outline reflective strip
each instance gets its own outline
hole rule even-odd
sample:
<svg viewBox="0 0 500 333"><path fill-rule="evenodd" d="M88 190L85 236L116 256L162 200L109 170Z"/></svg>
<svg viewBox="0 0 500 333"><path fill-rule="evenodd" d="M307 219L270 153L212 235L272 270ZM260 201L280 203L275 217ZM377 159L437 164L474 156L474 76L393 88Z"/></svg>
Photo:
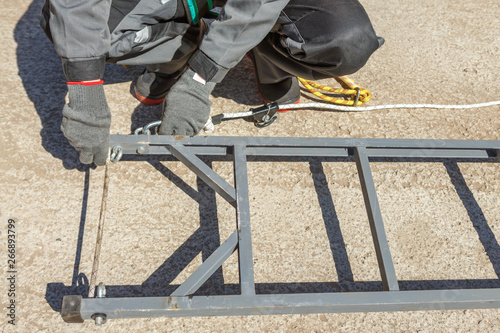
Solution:
<svg viewBox="0 0 500 333"><path fill-rule="evenodd" d="M191 19L193 24L197 24L198 22L198 9L196 3L196 1L191 0L187 0L188 7L191 15Z"/></svg>
<svg viewBox="0 0 500 333"><path fill-rule="evenodd" d="M68 85L79 85L88 86L97 85L101 85L103 84L103 80L96 80L92 81L77 81L67 82Z"/></svg>
<svg viewBox="0 0 500 333"><path fill-rule="evenodd" d="M147 42L150 36L150 32L149 27L146 27L141 30L137 32L136 31L136 36L134 40L134 43L142 43Z"/></svg>

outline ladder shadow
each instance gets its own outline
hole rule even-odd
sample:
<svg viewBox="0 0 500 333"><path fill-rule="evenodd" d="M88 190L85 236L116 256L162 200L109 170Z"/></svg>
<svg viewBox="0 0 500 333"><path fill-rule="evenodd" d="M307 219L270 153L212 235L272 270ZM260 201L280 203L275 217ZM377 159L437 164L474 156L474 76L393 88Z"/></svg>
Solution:
<svg viewBox="0 0 500 333"><path fill-rule="evenodd" d="M219 235L216 196L215 192L201 180L197 179L197 189L193 188L161 163L160 160L177 161L172 157L153 158L141 157L133 157L129 160L146 160L168 179L199 204L200 227L140 285L106 285L108 297L145 297L170 295L178 286L171 284L175 279L195 257L201 253L204 262L220 245L221 241ZM333 199L322 164L324 162L352 162L352 158L264 157L249 157L249 164L253 161L308 162L318 200L321 210L339 282L262 283L256 283L256 293L261 294L380 291L384 290L381 281L354 281L353 276ZM486 220L482 211L465 181L456 160L437 160L444 163L453 184L468 213L480 240L494 268L496 274L500 277L500 246ZM85 274L79 272L80 262L89 188L89 174L87 170L85 178L83 200L72 281L71 286L66 286L62 283L47 283L46 300L55 311L60 311L63 296L79 294L85 297L88 295L88 280ZM500 279L457 279L453 280L415 280L399 281L400 290L435 290L483 288L500 288ZM225 284L221 267L197 290L196 295L230 295L239 294L239 284ZM227 157L201 157L211 168L213 161L232 161ZM390 161L407 161L408 159L390 159ZM373 159L382 161L387 159Z"/></svg>
<svg viewBox="0 0 500 333"><path fill-rule="evenodd" d="M349 261L346 249L346 245L343 238L339 220L336 211L331 192L328 186L327 180L321 160L315 159L310 160L310 168L318 201L319 202L329 242L330 249L332 253L339 282L354 282L352 270Z"/></svg>
<svg viewBox="0 0 500 333"><path fill-rule="evenodd" d="M200 227L164 262L143 282L141 286L134 286L133 291L135 295L147 296L168 295L174 291L178 286L170 284L201 251L203 262L220 246L219 225L217 214L216 193L201 179L197 177L197 190L195 190L162 164L157 161L149 161L153 166L166 177L194 199L199 205L199 211ZM200 291L210 294L219 294L224 293L222 268L219 268L207 281ZM110 295L121 296L124 290L120 288L108 287ZM206 158L202 158L209 167L212 167L212 161Z"/></svg>
<svg viewBox="0 0 500 333"><path fill-rule="evenodd" d="M89 280L84 272L80 272L80 267L82 252L84 234L87 211L90 181L90 167L87 167L85 171L82 201L82 206L79 225L74 263L73 268L73 275L71 281L72 281L70 286L66 286L62 283L48 283L46 288L45 299L54 311L60 311L62 303L62 298L67 295L82 295L83 297L87 297L89 292Z"/></svg>
<svg viewBox="0 0 500 333"><path fill-rule="evenodd" d="M199 204L200 227L140 285L107 285L106 289L108 297L137 297L166 296L172 293L178 286L170 284L201 251L203 262L221 245L219 234L217 212L216 193L198 177L196 190L186 183L157 159L151 159L147 161L164 176ZM335 265L340 283L263 283L255 285L258 293L272 293L303 292L316 292L354 290L382 290L382 283L376 282L371 284L353 282L353 277L333 201L320 160L309 158L300 160L309 161L315 188L320 205ZM239 284L225 284L221 267L199 289L195 295L230 295L239 293ZM47 288L47 299L54 309L60 309L62 296L72 294L79 294L85 297L88 295L88 279L83 292L72 287L64 287L61 283L49 284L50 288ZM202 158L205 163L212 168L212 161L219 160L231 161L227 158ZM294 161L298 159L281 158L268 158L263 160ZM75 268L73 280L80 274ZM162 158L168 161L176 161L173 157ZM81 239L79 238L79 252L81 252ZM82 222L86 218L82 214ZM350 281L353 287L348 287ZM83 225L80 232L83 233Z"/></svg>
<svg viewBox="0 0 500 333"><path fill-rule="evenodd" d="M500 246L491 228L488 223L482 210L475 198L473 193L468 186L457 162L452 160L443 162L452 183L467 212L471 222L486 253L493 267L495 273L500 279Z"/></svg>

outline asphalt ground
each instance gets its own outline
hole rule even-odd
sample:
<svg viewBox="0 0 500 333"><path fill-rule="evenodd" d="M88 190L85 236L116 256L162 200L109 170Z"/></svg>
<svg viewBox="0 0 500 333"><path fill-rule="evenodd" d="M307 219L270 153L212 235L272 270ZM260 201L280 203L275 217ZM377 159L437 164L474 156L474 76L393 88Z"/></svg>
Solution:
<svg viewBox="0 0 500 333"><path fill-rule="evenodd" d="M252 316L132 319L113 320L98 328L90 321L83 324L65 324L59 314L63 295L85 293L91 272L105 169L84 167L59 129L66 87L59 59L38 25L41 1L0 1L1 82L0 233L2 247L0 295L2 330L26 332L151 331L303 332L316 331L499 331L498 309ZM248 165L256 282L263 293L269 290L290 291L294 285L298 291L381 291L380 277L356 169L352 161L324 161L313 159L295 161L273 160L253 160ZM500 265L500 164L492 162L458 161L445 162L377 161L371 165L396 273L402 288L419 290L482 287L499 287ZM178 161L149 159L142 161L125 161L111 165L107 215L97 280L108 285L108 296L166 296L180 283L234 230L234 210ZM500 100L500 8L497 1L386 1L364 0L364 4L379 35L386 39L386 44L375 53L364 68L350 77L374 94L370 105L409 103L464 104ZM500 140L500 106L471 110L391 110L357 113L305 110L285 112L274 125L261 130L244 121L223 122L212 135L225 136L379 138ZM130 95L130 83L142 68L107 66L104 87L113 116L111 133L127 133L159 117L161 108L142 105ZM243 111L261 103L255 87L252 65L245 59L214 89L212 114ZM16 224L16 326L8 324L8 223L11 218ZM202 289L201 294L234 292L238 281L236 259L234 254ZM232 182L232 165L228 161L206 160L217 173ZM336 85L335 80L323 80L321 84ZM301 102L311 100L305 92Z"/></svg>

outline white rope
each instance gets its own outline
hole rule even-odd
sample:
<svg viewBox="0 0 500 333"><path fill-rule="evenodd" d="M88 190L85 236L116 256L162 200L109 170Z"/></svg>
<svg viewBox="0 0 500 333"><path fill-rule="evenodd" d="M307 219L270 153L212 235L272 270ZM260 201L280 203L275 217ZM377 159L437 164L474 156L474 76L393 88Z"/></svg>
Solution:
<svg viewBox="0 0 500 333"><path fill-rule="evenodd" d="M500 101L491 101L493 102L478 103L474 104L454 105L425 104L403 104L383 105L364 107L341 106L319 102L315 103L293 104L280 105L279 108L280 110L285 109L292 109L315 108L328 109L340 111L355 112L372 111L376 110L389 109L417 109L421 108L444 109L466 109L479 108L497 105L500 105Z"/></svg>
<svg viewBox="0 0 500 333"><path fill-rule="evenodd" d="M235 118L239 118L252 116L253 115L252 111L243 111L245 112L229 113L223 113L223 115L224 119Z"/></svg>
<svg viewBox="0 0 500 333"><path fill-rule="evenodd" d="M492 102L478 103L474 104L454 105L424 104L403 104L383 105L364 107L343 106L325 103L323 102L296 104L287 104L278 106L280 110L301 109L329 109L338 111L353 112L359 112L389 109L418 109L422 108L441 109L467 109L480 108L498 105L500 105L500 101L490 101ZM244 111L246 112L230 113L223 113L224 120L237 118L250 117L253 115L252 111ZM212 133L214 128L211 117L203 129L206 133Z"/></svg>

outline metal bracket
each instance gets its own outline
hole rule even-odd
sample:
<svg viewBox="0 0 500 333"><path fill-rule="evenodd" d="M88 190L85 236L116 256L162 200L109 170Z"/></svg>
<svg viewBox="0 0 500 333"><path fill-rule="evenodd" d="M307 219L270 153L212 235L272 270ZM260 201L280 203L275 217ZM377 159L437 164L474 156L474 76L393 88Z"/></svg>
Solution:
<svg viewBox="0 0 500 333"><path fill-rule="evenodd" d="M269 126L277 120L277 113L279 109L278 103L268 103L258 108L251 109L252 113L253 120L256 127L260 127L260 128Z"/></svg>
<svg viewBox="0 0 500 333"><path fill-rule="evenodd" d="M260 127L260 128L269 126L277 120L277 114L279 110L279 105L275 102L271 102L259 107L253 108L246 112L237 113L229 114L224 113L211 117L213 125L217 125L225 121L237 119L245 119L253 121L256 127Z"/></svg>
<svg viewBox="0 0 500 333"><path fill-rule="evenodd" d="M101 323L106 319L163 316L170 317L189 316L277 314L299 313L389 311L438 310L500 307L500 288L480 289L416 290L406 291L400 289L384 227L370 166L370 158L379 157L422 159L473 159L477 161L491 161L500 154L500 141L427 140L384 139L298 138L228 137L188 137L184 138L156 135L111 135L110 147L120 147L123 155L136 155L142 146L141 155L172 155L188 167L225 200L235 207L237 223L234 233L199 266L197 270L168 297L104 298L102 293L100 298L83 298L76 296L64 296L61 315L66 322L78 322L95 318ZM254 280L247 167L248 156L311 157L352 157L356 162L384 291L329 293L286 294L257 294ZM240 295L196 296L196 291L222 264L237 248L238 252ZM201 160L196 155L231 156L234 164L234 188Z"/></svg>

